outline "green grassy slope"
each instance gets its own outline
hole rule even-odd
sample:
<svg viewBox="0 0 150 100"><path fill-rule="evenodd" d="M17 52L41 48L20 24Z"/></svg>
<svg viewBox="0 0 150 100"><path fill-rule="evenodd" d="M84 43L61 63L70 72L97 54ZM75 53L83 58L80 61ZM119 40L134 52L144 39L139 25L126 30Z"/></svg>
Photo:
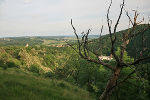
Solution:
<svg viewBox="0 0 150 100"><path fill-rule="evenodd" d="M39 77L33 76L32 74L28 73L26 73L16 68L10 68L6 70L4 70L0 68L0 100L94 100L88 95L90 95L87 91L83 90L71 85L70 84L63 81L54 80L46 79Z"/></svg>

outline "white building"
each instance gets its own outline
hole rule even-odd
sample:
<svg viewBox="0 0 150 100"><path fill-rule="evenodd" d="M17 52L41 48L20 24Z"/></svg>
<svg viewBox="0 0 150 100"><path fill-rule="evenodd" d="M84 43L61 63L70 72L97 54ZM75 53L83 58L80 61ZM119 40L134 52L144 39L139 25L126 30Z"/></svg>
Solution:
<svg viewBox="0 0 150 100"><path fill-rule="evenodd" d="M113 59L112 56L99 56L99 59L102 60L112 60Z"/></svg>
<svg viewBox="0 0 150 100"><path fill-rule="evenodd" d="M25 47L27 48L29 46L28 42Z"/></svg>

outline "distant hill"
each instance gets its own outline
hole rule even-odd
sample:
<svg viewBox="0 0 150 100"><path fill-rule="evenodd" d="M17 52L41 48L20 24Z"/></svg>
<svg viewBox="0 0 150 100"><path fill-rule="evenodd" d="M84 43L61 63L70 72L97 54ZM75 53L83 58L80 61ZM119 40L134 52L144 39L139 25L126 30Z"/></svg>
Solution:
<svg viewBox="0 0 150 100"><path fill-rule="evenodd" d="M76 38L75 36L25 36L21 37L10 37L0 38L0 46L25 46L27 44L31 45L29 46L40 45L54 46L59 45L65 45L66 43L65 41L73 42L77 39ZM97 35L89 35L89 38L92 39L96 38L99 36Z"/></svg>
<svg viewBox="0 0 150 100"><path fill-rule="evenodd" d="M91 43L89 44L90 46L89 45L90 49L92 49L94 51L104 55L110 55L110 51L111 45L109 34L102 36L101 42L100 44L99 39L93 39ZM130 41L128 45L127 44L127 49L128 55L134 57L134 58L138 57L142 48L142 44L141 39L142 39L142 35L141 34L135 37L130 39L129 41ZM150 29L149 29L145 32L144 33L144 46L145 52L144 50L144 55L146 55L150 54ZM122 34L125 32L127 32L127 28L126 30L123 30L116 33L117 34L117 38L115 46L115 49L120 46L122 38ZM136 31L135 29L135 33L137 30L143 29L148 25L145 24L137 26ZM100 47L102 48L98 50L99 47ZM146 47L148 48L145 48Z"/></svg>

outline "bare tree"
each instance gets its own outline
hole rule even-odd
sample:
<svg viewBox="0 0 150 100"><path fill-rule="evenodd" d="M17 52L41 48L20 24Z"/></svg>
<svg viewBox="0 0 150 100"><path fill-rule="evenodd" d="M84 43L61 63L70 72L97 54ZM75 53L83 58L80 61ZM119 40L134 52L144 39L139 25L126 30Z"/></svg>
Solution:
<svg viewBox="0 0 150 100"><path fill-rule="evenodd" d="M78 45L76 49L73 45L69 44L81 57L82 58L90 62L94 62L94 63L102 65L105 67L106 67L112 71L112 75L107 83L105 90L103 92L99 98L101 100L109 100L109 98L111 95L115 87L119 85L129 79L131 75L135 73L137 68L135 67L133 71L126 76L122 81L118 82L119 76L122 69L128 67L132 65L134 65L134 66L145 60L150 59L150 56L145 57L141 56L141 57L134 60L134 62L127 63L123 60L123 56L124 54L130 39L139 35L140 34L142 34L150 28L149 23L144 29L137 31L135 31L136 27L144 21L144 17L141 21L137 22L137 19L139 15L140 14L136 12L138 11L134 11L134 18L132 19L128 13L124 8L125 3L124 0L120 6L120 12L116 22L113 28L112 22L112 21L109 16L110 10L112 4L112 0L107 11L107 22L109 31L109 35L111 43L111 47L110 54L112 54L113 58L114 59L116 63L115 66L109 64L98 58L101 56L97 53L89 49L89 45L90 41L88 40L88 36L91 30L90 28L86 33L82 32L82 36L80 40L80 38L76 32L76 30L74 26L71 18L71 25L74 31L74 33L77 39L77 43ZM127 17L129 20L129 26L133 27L132 28L128 28L128 31L124 33L123 32L120 48L120 55L116 55L115 51L115 45L117 38L116 32L123 12L124 10ZM102 26L100 35L99 40L100 50L102 50L101 43L102 36L101 35L103 30L103 26ZM90 56L91 52L94 56L95 54L96 59ZM142 50L141 52L143 52ZM112 30L113 29L113 32Z"/></svg>

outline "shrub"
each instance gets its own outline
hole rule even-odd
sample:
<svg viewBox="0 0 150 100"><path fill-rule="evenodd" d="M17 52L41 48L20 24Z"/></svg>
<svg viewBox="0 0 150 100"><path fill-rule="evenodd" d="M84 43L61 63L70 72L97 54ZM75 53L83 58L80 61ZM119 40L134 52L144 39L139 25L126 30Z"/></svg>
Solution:
<svg viewBox="0 0 150 100"><path fill-rule="evenodd" d="M4 63L1 59L0 61L0 67L4 68L2 69L7 69L6 63L5 65Z"/></svg>
<svg viewBox="0 0 150 100"><path fill-rule="evenodd" d="M8 62L6 63L8 68L18 67L17 66L14 62L13 62Z"/></svg>
<svg viewBox="0 0 150 100"><path fill-rule="evenodd" d="M40 69L39 66L40 65L34 64L29 67L29 71L33 72L34 73L40 73Z"/></svg>
<svg viewBox="0 0 150 100"><path fill-rule="evenodd" d="M54 73L50 72L46 72L44 75L44 77L54 78L52 77L54 77Z"/></svg>

